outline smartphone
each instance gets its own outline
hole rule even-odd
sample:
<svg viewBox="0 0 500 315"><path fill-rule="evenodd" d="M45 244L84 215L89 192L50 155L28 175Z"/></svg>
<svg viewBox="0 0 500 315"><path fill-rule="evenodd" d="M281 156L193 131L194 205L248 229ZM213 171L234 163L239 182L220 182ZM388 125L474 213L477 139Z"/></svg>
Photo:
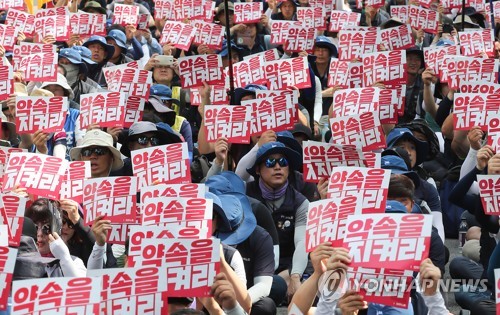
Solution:
<svg viewBox="0 0 500 315"><path fill-rule="evenodd" d="M173 65L174 61L174 60L173 56L159 55L154 58L158 61L159 65L169 66Z"/></svg>
<svg viewBox="0 0 500 315"><path fill-rule="evenodd" d="M51 235L54 231L55 232L59 235L61 235L62 224L62 220L60 210L55 206L53 201L49 200L48 203L49 208L51 215L50 224L50 233ZM49 231L42 231L47 235Z"/></svg>

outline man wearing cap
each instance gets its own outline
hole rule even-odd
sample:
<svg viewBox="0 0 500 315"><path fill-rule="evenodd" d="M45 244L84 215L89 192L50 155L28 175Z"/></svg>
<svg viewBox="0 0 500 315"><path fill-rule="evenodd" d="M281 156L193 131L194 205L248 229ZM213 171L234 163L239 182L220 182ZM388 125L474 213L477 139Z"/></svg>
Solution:
<svg viewBox="0 0 500 315"><path fill-rule="evenodd" d="M223 67L228 67L229 65L229 52L227 44L227 40L223 39L223 44L221 50L217 51L217 55L221 56ZM239 62L240 60L239 53L240 47L236 45L232 40L231 43L231 48L232 52L231 56L233 64Z"/></svg>
<svg viewBox="0 0 500 315"><path fill-rule="evenodd" d="M177 114L172 107L173 103L179 104L178 100L172 98L171 89L166 85L152 85L150 89L150 97L145 106L145 112L150 112L161 118L162 122L167 123L176 132L180 133L188 145L188 150L190 153L190 157L192 160L193 144L193 137L190 123L183 117L178 115Z"/></svg>
<svg viewBox="0 0 500 315"><path fill-rule="evenodd" d="M118 170L123 167L123 163L120 152L113 146L113 137L109 134L103 131L96 129L87 132L81 143L82 145L72 148L70 152L71 160L76 161L90 161L91 167L91 178L97 178L109 176L110 172Z"/></svg>
<svg viewBox="0 0 500 315"><path fill-rule="evenodd" d="M301 162L300 155L280 142L270 142L261 146L258 150L254 165L247 171L257 179L247 184L247 195L263 202L271 211L278 233L280 245L280 264L276 272L288 283L288 296L290 300L296 290L300 287L302 275L307 265L307 255L305 251L305 231L309 201L289 184L288 179L290 173L298 168Z"/></svg>
<svg viewBox="0 0 500 315"><path fill-rule="evenodd" d="M225 10L225 4L226 3L222 2L217 6L216 12L216 16L215 14L214 20L224 27L228 27L228 25L226 25L226 16L227 12ZM228 1L229 19L229 25L231 34L233 34L234 30L233 31L234 23L234 4L230 1Z"/></svg>
<svg viewBox="0 0 500 315"><path fill-rule="evenodd" d="M295 0L289 0L285 1L276 3L275 1L268 1L269 7L273 12L271 16L271 20L281 20L296 21L297 19L296 13L299 3Z"/></svg>
<svg viewBox="0 0 500 315"><path fill-rule="evenodd" d="M122 145L120 151L123 155L127 157L124 161L124 167L117 172L113 173L113 175L126 176L133 176L131 160L131 151L162 145L182 142L180 135L176 133L171 129L164 126L160 129L155 123L148 121L135 122L126 132L126 137L121 137L120 141Z"/></svg>
<svg viewBox="0 0 500 315"><path fill-rule="evenodd" d="M102 68L106 66L110 66L114 65L108 61L113 57L115 50L114 45L109 45L104 37L96 35L92 35L83 45L83 46L87 47L92 53L91 59L96 63L93 65L88 65L89 70L88 75L89 77L100 85L104 87L107 85L105 78L103 74Z"/></svg>
<svg viewBox="0 0 500 315"><path fill-rule="evenodd" d="M134 61L125 54L128 50L127 39L125 33L118 29L112 29L106 37L106 42L114 47L114 51L113 56L108 61L116 65L124 64Z"/></svg>
<svg viewBox="0 0 500 315"><path fill-rule="evenodd" d="M72 100L77 103L80 103L80 98L81 94L85 94L97 92L97 89L90 84L82 80L81 77L85 78L87 74L87 67L80 54L76 49L66 48L59 51L59 65L65 69L65 76L69 85L73 91L73 95Z"/></svg>

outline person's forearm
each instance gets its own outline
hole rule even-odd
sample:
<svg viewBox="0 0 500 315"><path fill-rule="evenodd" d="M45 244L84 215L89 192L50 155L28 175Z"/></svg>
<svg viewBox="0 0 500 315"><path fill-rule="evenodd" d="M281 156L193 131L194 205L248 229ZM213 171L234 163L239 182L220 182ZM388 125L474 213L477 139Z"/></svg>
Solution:
<svg viewBox="0 0 500 315"><path fill-rule="evenodd" d="M223 171L223 168L224 164L219 164L214 160L212 163L212 165L208 171L206 177L206 179L210 178L211 176L218 175Z"/></svg>
<svg viewBox="0 0 500 315"><path fill-rule="evenodd" d="M445 304L444 300L441 293L437 292L433 295L428 296L424 294L422 294L425 304L428 308L428 314L432 315L435 314L449 314L449 312L446 307Z"/></svg>
<svg viewBox="0 0 500 315"><path fill-rule="evenodd" d="M434 117L437 124L441 127L444 123L446 119L449 115L452 108L453 102L454 101L447 98L449 97L445 96L442 100L437 107L435 117Z"/></svg>
<svg viewBox="0 0 500 315"><path fill-rule="evenodd" d="M306 225L300 226L295 228L295 234L294 239L295 249L292 260L292 264L291 275L297 274L301 277L307 265L308 258L307 257L307 253L305 249L305 237Z"/></svg>
<svg viewBox="0 0 500 315"><path fill-rule="evenodd" d="M106 254L106 244L103 245L105 246L100 246L96 243L95 243L91 254L88 260L87 265L87 270L98 269L102 269L104 264L104 258Z"/></svg>
<svg viewBox="0 0 500 315"><path fill-rule="evenodd" d="M466 194L472 184L477 178L477 174L483 173L475 167L472 170L457 183L452 190L448 196L448 200L454 204L465 209L469 209L469 211L474 211L477 204L475 199L480 197L475 195Z"/></svg>
<svg viewBox="0 0 500 315"><path fill-rule="evenodd" d="M463 158L467 156L470 146L467 136L467 131L461 130L454 130L451 146L452 149L458 157Z"/></svg>
<svg viewBox="0 0 500 315"><path fill-rule="evenodd" d="M134 37L132 37L131 41L133 52L132 50L133 58L134 60L138 60L144 57L144 54L141 43Z"/></svg>
<svg viewBox="0 0 500 315"><path fill-rule="evenodd" d="M467 156L462 164L460 171L460 179L461 179L466 175L475 167L476 167L477 159L477 153L478 151L472 148L470 148L468 153Z"/></svg>
<svg viewBox="0 0 500 315"><path fill-rule="evenodd" d="M227 278L231 283L234 289L235 295L236 293L236 298L238 302L244 310L249 314L252 306L252 302L245 285L241 281L236 274L228 264L224 261L221 265L221 272L224 272Z"/></svg>
<svg viewBox="0 0 500 315"><path fill-rule="evenodd" d="M321 276L319 273L315 272L304 282L303 282L297 291L294 295L290 304L289 305L289 312L292 305L296 305L303 314L307 314L313 303L315 298L318 291L318 283Z"/></svg>
<svg viewBox="0 0 500 315"><path fill-rule="evenodd" d="M260 276L258 277L254 277L254 285L248 289L248 293L250 296L252 303L253 304L263 298L268 296L271 290L273 280L273 276Z"/></svg>
<svg viewBox="0 0 500 315"><path fill-rule="evenodd" d="M438 108L438 107L435 101L431 85L426 85L424 84L423 98L424 106L424 110L432 116L432 118L435 118Z"/></svg>

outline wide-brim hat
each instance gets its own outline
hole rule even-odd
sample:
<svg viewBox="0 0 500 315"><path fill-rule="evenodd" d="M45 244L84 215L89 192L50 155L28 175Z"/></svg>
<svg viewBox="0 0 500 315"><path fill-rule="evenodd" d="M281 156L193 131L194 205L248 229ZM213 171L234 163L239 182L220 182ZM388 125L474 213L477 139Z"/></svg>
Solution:
<svg viewBox="0 0 500 315"><path fill-rule="evenodd" d="M124 164L121 158L120 151L113 146L113 139L111 135L101 130L89 130L85 135L80 146L75 147L70 150L70 154L71 160L75 161L80 159L82 149L93 146L107 147L111 152L113 156L113 163L110 171L118 170L122 168Z"/></svg>
<svg viewBox="0 0 500 315"><path fill-rule="evenodd" d="M106 9L101 6L99 2L95 1L88 1L85 5L84 9L81 11L89 12L87 11L93 10L97 11L101 14L107 14Z"/></svg>
<svg viewBox="0 0 500 315"><path fill-rule="evenodd" d="M277 139L277 141L282 143L289 148L293 150L299 154L302 158L303 152L303 151L302 147L298 141L294 138L293 134L289 131L282 131L276 133Z"/></svg>
<svg viewBox="0 0 500 315"><path fill-rule="evenodd" d="M114 46L112 45L107 44L106 40L104 37L97 35L92 35L83 45L83 46L88 48L89 45L96 43L101 45L106 51L106 56L104 60L107 61L112 58L113 55L115 50Z"/></svg>
<svg viewBox="0 0 500 315"><path fill-rule="evenodd" d="M236 245L241 243L247 239L253 232L257 226L257 222L250 203L246 195L240 193L232 192L234 193L216 194L216 198L211 197L214 200L213 205L213 209L221 219L218 222L223 226L217 226L217 231L216 235L224 244L231 245ZM211 192L206 197L210 198Z"/></svg>
<svg viewBox="0 0 500 315"><path fill-rule="evenodd" d="M476 23L474 23L470 17L471 16L465 15L462 21L462 14L458 14L455 18L453 22L454 25L459 24L467 24L474 27L475 28L480 28L480 25Z"/></svg>
<svg viewBox="0 0 500 315"><path fill-rule="evenodd" d="M209 191L215 194L222 194L235 192L239 193L244 194L246 193L246 189L245 184L239 176L233 172L229 171L224 171L219 174L208 177L205 182L205 186L207 187Z"/></svg>
<svg viewBox="0 0 500 315"><path fill-rule="evenodd" d="M57 73L57 80L54 82L43 82L41 86L40 85L40 89L43 89L47 90L45 88L50 85L58 85L62 87L66 92L68 96L69 100L74 98L74 93L72 89L69 85L66 78L63 74L59 73Z"/></svg>
<svg viewBox="0 0 500 315"><path fill-rule="evenodd" d="M64 48L59 51L59 58L65 58L70 61L71 64L78 65L80 69L80 73L87 74L88 70L86 65L82 60L82 58L80 54L77 50L69 48Z"/></svg>
<svg viewBox="0 0 500 315"><path fill-rule="evenodd" d="M105 38L108 40L108 39L113 40L115 41L116 45L123 49L126 53L126 51L128 48L126 42L127 39L125 33L120 30L116 29L112 29Z"/></svg>
<svg viewBox="0 0 500 315"><path fill-rule="evenodd" d="M387 143L387 148L391 148L396 145L397 142L404 139L409 140L415 143L416 149L416 165L419 165L424 162L427 157L429 150L427 142L422 141L416 138L413 134L410 129L406 128L395 128L390 131L386 139Z"/></svg>
<svg viewBox="0 0 500 315"><path fill-rule="evenodd" d="M287 1L282 1L278 2L277 7L278 8L280 8L283 3L288 1L292 3L296 8L300 6L299 2L295 0L285 0Z"/></svg>
<svg viewBox="0 0 500 315"><path fill-rule="evenodd" d="M293 150L287 147L281 142L268 142L260 147L257 152L257 156L254 164L251 168L247 168L247 172L254 177L258 176L256 172L256 167L264 161L269 156L275 154L280 154L284 155L287 159L289 164L290 171L295 170L301 170L300 166L302 162L301 158L299 154Z"/></svg>
<svg viewBox="0 0 500 315"><path fill-rule="evenodd" d="M173 130L170 130L173 132L169 132L163 128L158 128L158 126L152 122L146 121L141 121L133 124L128 131L122 131L127 134L123 138L122 147L121 145L120 151L123 155L127 157L131 157L131 152L129 148L130 138L134 136L150 132L153 132L157 134L160 141L160 145L183 142L179 135L175 134Z"/></svg>
<svg viewBox="0 0 500 315"><path fill-rule="evenodd" d="M336 58L338 55L337 48L329 38L325 36L317 36L315 42L315 47L320 47L328 49L330 52L330 56Z"/></svg>

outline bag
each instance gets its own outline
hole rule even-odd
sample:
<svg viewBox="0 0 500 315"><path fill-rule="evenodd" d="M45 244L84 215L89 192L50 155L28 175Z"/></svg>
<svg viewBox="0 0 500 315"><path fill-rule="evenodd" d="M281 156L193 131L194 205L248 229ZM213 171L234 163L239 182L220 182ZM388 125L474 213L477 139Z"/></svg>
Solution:
<svg viewBox="0 0 500 315"><path fill-rule="evenodd" d="M203 155L198 155L194 157L190 167L191 173L192 182L195 183L201 183L206 176L208 172L212 165L209 161L207 157Z"/></svg>

